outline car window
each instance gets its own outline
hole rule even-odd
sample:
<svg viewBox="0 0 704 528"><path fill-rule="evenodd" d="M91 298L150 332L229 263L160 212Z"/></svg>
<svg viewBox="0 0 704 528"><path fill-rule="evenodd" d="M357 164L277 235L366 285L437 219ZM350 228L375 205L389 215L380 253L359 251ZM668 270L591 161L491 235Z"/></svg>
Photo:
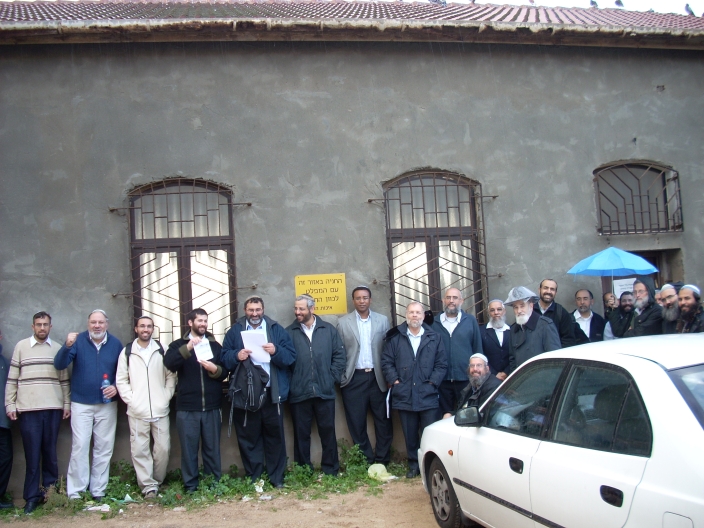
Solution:
<svg viewBox="0 0 704 528"><path fill-rule="evenodd" d="M547 425L547 417L556 387L566 363L562 361L540 361L531 364L518 372L500 388L498 393L485 409L486 417L486 427L502 429L521 434L540 438Z"/></svg>
<svg viewBox="0 0 704 528"><path fill-rule="evenodd" d="M615 452L632 455L649 456L652 443L652 435L650 423L638 392L629 376L615 368L579 365L573 367L567 381L566 389L561 400L552 436L552 440L585 448Z"/></svg>
<svg viewBox="0 0 704 528"><path fill-rule="evenodd" d="M674 370L669 373L671 378L699 422L704 429L704 365L698 365Z"/></svg>

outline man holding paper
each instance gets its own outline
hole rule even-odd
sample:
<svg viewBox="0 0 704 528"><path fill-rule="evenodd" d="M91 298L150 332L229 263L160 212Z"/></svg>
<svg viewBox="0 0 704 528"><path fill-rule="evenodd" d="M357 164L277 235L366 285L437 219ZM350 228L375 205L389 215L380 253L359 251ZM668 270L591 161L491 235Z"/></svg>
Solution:
<svg viewBox="0 0 704 528"><path fill-rule="evenodd" d="M181 447L181 470L186 492L194 492L198 486L198 459L199 445L202 441L201 453L205 474L212 474L219 481L221 474L220 443L221 422L222 382L228 374L221 361L222 347L207 330L208 314L201 307L190 312L187 316L189 330L184 337L171 343L164 357L164 367L178 374L177 391L177 426Z"/></svg>
<svg viewBox="0 0 704 528"><path fill-rule="evenodd" d="M265 469L271 484L277 488L283 487L284 474L286 467L286 452L283 421L283 409L281 404L288 398L289 388L289 367L295 362L296 354L292 341L284 328L275 321L264 315L264 300L257 296L251 296L244 301L245 316L241 318L228 330L223 343L223 365L232 372L240 362L248 360L264 369L270 375L265 390L265 402L257 412L248 412L238 408L233 409L233 419L237 436L239 449L246 475L254 482L260 478Z"/></svg>

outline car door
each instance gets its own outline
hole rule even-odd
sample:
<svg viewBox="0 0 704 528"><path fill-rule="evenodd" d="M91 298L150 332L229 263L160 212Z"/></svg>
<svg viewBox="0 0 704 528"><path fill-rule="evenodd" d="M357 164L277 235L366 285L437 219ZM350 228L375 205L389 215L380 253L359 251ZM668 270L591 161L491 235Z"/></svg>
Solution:
<svg viewBox="0 0 704 528"><path fill-rule="evenodd" d="M517 528L532 527L529 479L532 458L538 449L549 422L549 416L554 408L552 404L557 387L567 362L563 360L546 360L532 363L523 368L504 384L494 396L482 409L484 420L482 426L465 430L459 439L459 454L460 460L459 477L454 479L455 489L465 510L482 523L492 526Z"/></svg>
<svg viewBox="0 0 704 528"><path fill-rule="evenodd" d="M559 402L559 406L549 440L542 442L533 457L530 476L530 492L536 527L543 524L575 528L621 528L627 520L635 490L642 478L652 446L652 429L636 385L625 370L607 364L594 362L579 362L572 366Z"/></svg>

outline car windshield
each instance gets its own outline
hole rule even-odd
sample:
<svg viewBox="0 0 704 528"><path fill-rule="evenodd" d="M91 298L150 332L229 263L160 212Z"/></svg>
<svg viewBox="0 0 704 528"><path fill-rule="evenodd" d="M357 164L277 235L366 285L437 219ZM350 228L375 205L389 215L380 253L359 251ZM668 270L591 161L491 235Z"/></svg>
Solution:
<svg viewBox="0 0 704 528"><path fill-rule="evenodd" d="M701 426L704 428L704 365L693 366L674 370L669 372L671 378L694 414L699 421Z"/></svg>

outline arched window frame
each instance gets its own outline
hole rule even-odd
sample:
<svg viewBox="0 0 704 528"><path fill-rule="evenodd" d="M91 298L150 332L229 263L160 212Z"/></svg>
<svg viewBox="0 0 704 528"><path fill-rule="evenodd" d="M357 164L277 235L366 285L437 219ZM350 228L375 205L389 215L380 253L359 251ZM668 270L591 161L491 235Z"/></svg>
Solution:
<svg viewBox="0 0 704 528"><path fill-rule="evenodd" d="M675 232L683 231L683 223L681 197L678 172L669 166L649 160L624 160L604 164L593 171L596 197L597 215L597 230L600 235L618 235Z"/></svg>
<svg viewBox="0 0 704 528"><path fill-rule="evenodd" d="M221 342L225 331L233 324L236 317L236 288L234 230L232 210L233 202L232 190L227 186L207 180L176 177L153 182L136 187L128 193L131 274L133 286L133 305L135 318L144 315L154 318L158 333L168 339L181 337L187 326L186 316L192 309L202 307L209 312L209 329ZM170 323L170 329L159 325L160 321Z"/></svg>
<svg viewBox="0 0 704 528"><path fill-rule="evenodd" d="M387 248L390 265L390 274L392 318L397 324L403 321L407 304L412 301L419 301L435 313L442 311L442 295L447 288L456 287L462 291L465 301L463 308L483 320L488 294L487 288L486 255L481 184L455 172L435 169L410 171L383 184L386 219ZM415 198L410 190L415 189Z"/></svg>

